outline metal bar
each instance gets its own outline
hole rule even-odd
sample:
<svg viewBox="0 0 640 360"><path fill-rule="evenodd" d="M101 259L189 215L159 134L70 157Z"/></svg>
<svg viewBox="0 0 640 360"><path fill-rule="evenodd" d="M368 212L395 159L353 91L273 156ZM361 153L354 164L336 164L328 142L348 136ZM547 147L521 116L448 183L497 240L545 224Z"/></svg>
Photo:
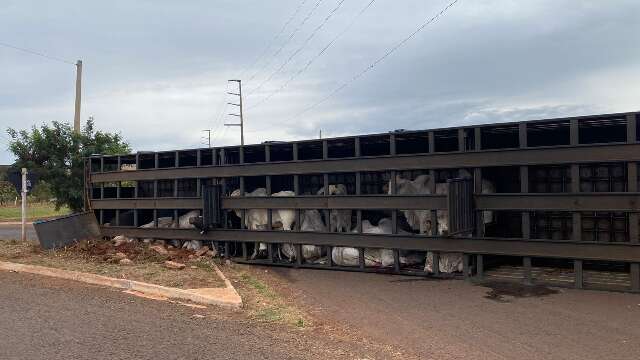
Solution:
<svg viewBox="0 0 640 360"><path fill-rule="evenodd" d="M570 122L570 144L573 145L578 145L579 143L579 119L571 119Z"/></svg>
<svg viewBox="0 0 640 360"><path fill-rule="evenodd" d="M295 248L296 262L295 262L297 267L298 266L302 265L302 248L301 250L302 245L298 244L297 244L293 247Z"/></svg>
<svg viewBox="0 0 640 360"><path fill-rule="evenodd" d="M519 146L520 148L524 148L528 147L527 127L527 123L520 123L518 127L519 142Z"/></svg>
<svg viewBox="0 0 640 360"><path fill-rule="evenodd" d="M293 161L298 161L299 157L298 148L298 143L293 143L292 146L292 155Z"/></svg>
<svg viewBox="0 0 640 360"><path fill-rule="evenodd" d="M458 151L460 152L464 152L465 150L465 129L463 128L459 128L457 132L458 142Z"/></svg>
<svg viewBox="0 0 640 360"><path fill-rule="evenodd" d="M356 172L355 175L355 181L356 195L361 195L361 172Z"/></svg>
<svg viewBox="0 0 640 360"><path fill-rule="evenodd" d="M427 250L447 252L461 252L469 254L484 254L560 258L577 258L587 260L605 260L627 262L637 262L640 257L640 245L624 243L558 241L487 238L457 238L453 241L447 237L435 237L408 235L393 235L345 233L302 232L230 230L213 230L203 234L193 229L159 228L139 228L108 226L101 229L105 236L113 236L121 234L132 237L144 238L212 240L219 241L256 241L270 243L291 243L353 247L382 248L405 250Z"/></svg>
<svg viewBox="0 0 640 360"><path fill-rule="evenodd" d="M322 143L322 159L324 160L328 159L328 144L327 140L323 140Z"/></svg>
<svg viewBox="0 0 640 360"><path fill-rule="evenodd" d="M638 142L637 141L637 127L636 114L634 113L629 113L631 114L627 114L627 142L632 143Z"/></svg>
<svg viewBox="0 0 640 360"><path fill-rule="evenodd" d="M307 174L331 172L380 171L395 169L455 168L499 166L515 166L535 164L554 164L627 161L640 161L640 144L623 144L605 145L585 145L569 147L513 149L458 153L446 153L388 156L368 158L356 158L268 163L261 163L216 167L151 169L94 174L91 178L91 182L102 182L132 180L146 180L184 178L279 175Z"/></svg>
<svg viewBox="0 0 640 360"><path fill-rule="evenodd" d="M634 292L640 292L640 263L631 263L630 266L630 270L631 290Z"/></svg>
<svg viewBox="0 0 640 360"><path fill-rule="evenodd" d="M528 166L520 166L520 187L521 193L529 193L529 172ZM521 220L522 238L530 238L530 212L524 210L521 214ZM519 131L521 136L524 130L525 137L524 141L526 145L526 125L523 131L522 127ZM523 140L521 137L521 146ZM528 210L531 207L527 206Z"/></svg>
<svg viewBox="0 0 640 360"><path fill-rule="evenodd" d="M393 133L389 135L389 141L390 147L389 145L390 155L395 156L397 152L396 149L396 137Z"/></svg>
<svg viewBox="0 0 640 360"><path fill-rule="evenodd" d="M299 196L300 194L299 180L299 176L297 175L293 175L293 179L294 183L293 182L294 188L294 192L296 196Z"/></svg>
<svg viewBox="0 0 640 360"><path fill-rule="evenodd" d="M477 151L481 151L482 149L482 142L481 129L480 127L476 127L475 129L474 127L474 138L475 150Z"/></svg>
<svg viewBox="0 0 640 360"><path fill-rule="evenodd" d="M525 284L529 285L533 283L532 272L532 261L531 257L526 257L526 255L523 259L524 279Z"/></svg>
<svg viewBox="0 0 640 360"><path fill-rule="evenodd" d="M476 205L477 209L486 210L537 210L576 211L640 211L640 193L581 193L577 194L569 193L547 194L540 194L530 193L528 194L489 194L475 195Z"/></svg>
<svg viewBox="0 0 640 360"><path fill-rule="evenodd" d="M440 253L437 251L432 251L433 262L432 269L432 273L437 276L438 275L440 274L439 266L440 260Z"/></svg>
<svg viewBox="0 0 640 360"><path fill-rule="evenodd" d="M482 254L477 254L476 257L476 277L481 280L484 278L484 259Z"/></svg>
<svg viewBox="0 0 640 360"><path fill-rule="evenodd" d="M270 162L271 160L271 146L268 144L267 143L264 147L265 155L265 162Z"/></svg>
<svg viewBox="0 0 640 360"><path fill-rule="evenodd" d="M435 135L434 131L429 131L428 134L428 152L431 153L435 153Z"/></svg>
<svg viewBox="0 0 640 360"><path fill-rule="evenodd" d="M582 229L581 214L578 212L573 212L572 215L572 240L575 241L581 241L582 235Z"/></svg>
<svg viewBox="0 0 640 360"><path fill-rule="evenodd" d="M359 249L358 247L359 259L359 265L360 269L364 269L366 266L364 253L365 249L361 247Z"/></svg>
<svg viewBox="0 0 640 360"><path fill-rule="evenodd" d="M582 289L584 284L583 273L583 261L581 260L575 259L574 262L574 287L578 289Z"/></svg>
<svg viewBox="0 0 640 360"><path fill-rule="evenodd" d="M354 139L355 154L355 157L360 157L361 155L360 139L361 138L356 136Z"/></svg>
<svg viewBox="0 0 640 360"><path fill-rule="evenodd" d="M463 254L463 275L465 279L469 279L470 277L470 263L469 265L470 259L470 255L468 254Z"/></svg>

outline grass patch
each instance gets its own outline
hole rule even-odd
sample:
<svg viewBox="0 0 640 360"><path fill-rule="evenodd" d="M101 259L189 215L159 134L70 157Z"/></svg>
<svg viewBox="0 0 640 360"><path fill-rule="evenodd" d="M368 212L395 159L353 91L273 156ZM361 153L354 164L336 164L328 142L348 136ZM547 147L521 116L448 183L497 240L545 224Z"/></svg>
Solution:
<svg viewBox="0 0 640 360"><path fill-rule="evenodd" d="M28 204L27 209L27 218L31 221L37 219L49 218L54 217L67 215L72 211L67 207L63 207L57 210L53 204ZM21 206L9 206L7 207L0 207L0 222L5 221L17 221L21 220Z"/></svg>
<svg viewBox="0 0 640 360"><path fill-rule="evenodd" d="M227 276L234 284L244 301L244 305L250 317L260 322L271 323L278 323L287 325L297 329L307 329L314 326L311 319L306 313L296 306L291 298L277 291L277 286L272 286L269 276L262 276L263 272L251 266L236 264L224 267L224 271Z"/></svg>

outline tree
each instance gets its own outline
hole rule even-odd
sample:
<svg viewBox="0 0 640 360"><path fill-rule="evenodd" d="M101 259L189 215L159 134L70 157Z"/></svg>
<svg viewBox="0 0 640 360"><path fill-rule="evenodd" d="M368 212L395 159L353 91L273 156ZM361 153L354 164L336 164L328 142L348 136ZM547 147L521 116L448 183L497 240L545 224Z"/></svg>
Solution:
<svg viewBox="0 0 640 360"><path fill-rule="evenodd" d="M5 205L9 203L14 201L18 194L14 186L14 185L7 181L0 181L0 205L4 206Z"/></svg>
<svg viewBox="0 0 640 360"><path fill-rule="evenodd" d="M119 154L131 152L129 144L117 133L100 132L95 130L93 121L88 120L80 134L76 134L68 123L54 122L50 125L44 124L39 127L34 126L29 130L16 131L10 128L6 132L11 136L9 150L15 155L16 160L13 166L20 168L24 167L38 174L41 179L50 185L52 194L55 198L56 209L66 205L74 211L82 210L84 203L83 199L84 187L84 158L92 154Z"/></svg>
<svg viewBox="0 0 640 360"><path fill-rule="evenodd" d="M43 181L38 181L33 187L29 193L30 201L39 203L43 203L51 201L54 197L53 193L52 188L47 182Z"/></svg>

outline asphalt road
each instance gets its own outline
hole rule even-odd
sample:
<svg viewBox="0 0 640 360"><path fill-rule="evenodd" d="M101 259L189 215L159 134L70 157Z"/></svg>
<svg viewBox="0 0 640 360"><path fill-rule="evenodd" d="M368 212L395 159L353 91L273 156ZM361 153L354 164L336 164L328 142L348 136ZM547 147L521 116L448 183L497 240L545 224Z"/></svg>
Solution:
<svg viewBox="0 0 640 360"><path fill-rule="evenodd" d="M21 225L17 224L9 224L0 222L0 239L21 239ZM27 240L37 240L37 236L33 227L33 225L29 224L26 226L27 232Z"/></svg>
<svg viewBox="0 0 640 360"><path fill-rule="evenodd" d="M490 288L470 284L460 280L432 280L399 276L302 269L273 268L276 279L318 317L349 326L362 332L372 340L387 343L423 358L444 359L629 359L640 360L640 295L567 289L557 291L543 287L527 288L530 293L525 297L521 287L498 287L492 294Z"/></svg>
<svg viewBox="0 0 640 360"><path fill-rule="evenodd" d="M151 300L125 294L120 291L50 278L0 271L0 359L230 359L272 359L363 358L368 357L363 349L352 350L353 346L317 337L302 330L292 330L283 326L256 324L247 320L242 313L226 312L218 308L198 309L165 301Z"/></svg>

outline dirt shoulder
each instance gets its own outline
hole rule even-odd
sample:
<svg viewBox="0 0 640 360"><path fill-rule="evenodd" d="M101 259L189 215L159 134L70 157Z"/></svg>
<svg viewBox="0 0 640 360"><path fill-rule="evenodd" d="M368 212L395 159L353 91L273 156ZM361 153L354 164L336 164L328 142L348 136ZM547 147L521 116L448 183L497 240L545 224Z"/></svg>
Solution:
<svg viewBox="0 0 640 360"><path fill-rule="evenodd" d="M43 250L36 242L22 242L14 240L0 240L0 260L96 274L111 277L145 282L153 284L183 289L223 287L224 283L217 275L213 267L213 259L206 257L196 256L191 252L180 249L171 249L160 252L156 251L147 244L136 242L127 242L115 247L111 241L96 241L84 242L72 247L51 251ZM172 261L184 265L184 269L172 269L165 266L165 261Z"/></svg>

